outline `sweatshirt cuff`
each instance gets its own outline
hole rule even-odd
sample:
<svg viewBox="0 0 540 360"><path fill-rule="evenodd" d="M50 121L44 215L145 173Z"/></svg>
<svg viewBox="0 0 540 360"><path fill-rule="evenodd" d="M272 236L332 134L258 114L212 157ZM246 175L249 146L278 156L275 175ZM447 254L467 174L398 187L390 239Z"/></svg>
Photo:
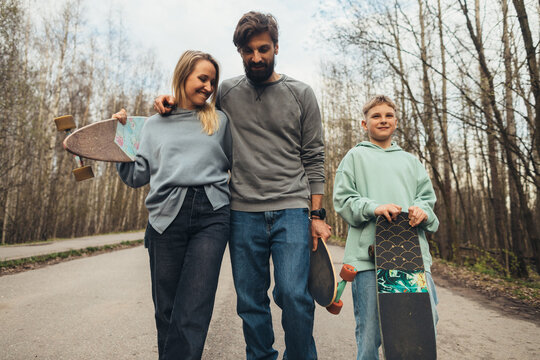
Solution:
<svg viewBox="0 0 540 360"><path fill-rule="evenodd" d="M310 185L310 189L311 195L315 195L324 194L324 182L312 182L308 185Z"/></svg>
<svg viewBox="0 0 540 360"><path fill-rule="evenodd" d="M375 217L375 209L379 206L378 204L374 202L371 202L367 204L366 209L367 215L371 217Z"/></svg>

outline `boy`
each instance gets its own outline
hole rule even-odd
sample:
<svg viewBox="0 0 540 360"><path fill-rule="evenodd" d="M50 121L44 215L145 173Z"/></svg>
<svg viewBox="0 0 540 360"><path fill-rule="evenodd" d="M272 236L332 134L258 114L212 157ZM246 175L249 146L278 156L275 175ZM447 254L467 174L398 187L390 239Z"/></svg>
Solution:
<svg viewBox="0 0 540 360"><path fill-rule="evenodd" d="M376 95L363 108L364 118L362 126L368 134L369 140L360 143L348 152L340 164L336 173L333 198L336 211L349 225L349 229L343 262L354 266L358 272L352 284L354 310L356 321L356 336L358 351L357 359L378 359L378 349L381 344L376 297L376 282L374 262L368 253L368 247L375 242L375 223L377 216L382 215L390 221L394 220L403 209L409 213L410 226L418 226L418 232L430 295L435 324L438 318L435 307L437 300L434 284L430 273L431 257L424 231L436 232L439 222L433 211L436 198L430 179L425 169L418 159L411 154L404 151L396 144L392 142L392 135L397 128L396 107L389 97L382 95Z"/></svg>

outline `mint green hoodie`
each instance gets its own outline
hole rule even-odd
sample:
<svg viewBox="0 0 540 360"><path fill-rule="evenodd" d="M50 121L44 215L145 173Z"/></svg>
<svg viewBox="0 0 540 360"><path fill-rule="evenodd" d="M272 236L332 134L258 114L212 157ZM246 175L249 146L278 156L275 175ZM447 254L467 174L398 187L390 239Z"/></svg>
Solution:
<svg viewBox="0 0 540 360"><path fill-rule="evenodd" d="M418 231L425 269L429 272L432 261L424 231L435 232L438 228L439 222L433 210L436 198L430 179L424 167L416 157L402 149L394 143L388 148L384 149L368 141L363 141L350 150L342 160L336 172L333 195L334 207L337 212L349 224L349 228L343 262L352 265L359 271L374 269L374 263L368 254L368 247L375 241L375 209L381 205L393 203L402 207L402 211L407 212L410 206L417 206L426 212L429 218L418 226Z"/></svg>

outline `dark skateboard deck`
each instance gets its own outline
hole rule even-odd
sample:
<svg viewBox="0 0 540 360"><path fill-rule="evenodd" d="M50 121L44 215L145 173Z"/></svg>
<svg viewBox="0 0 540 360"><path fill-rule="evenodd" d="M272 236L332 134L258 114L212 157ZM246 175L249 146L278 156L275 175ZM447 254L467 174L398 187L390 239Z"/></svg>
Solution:
<svg viewBox="0 0 540 360"><path fill-rule="evenodd" d="M332 260L326 244L323 240L319 239L317 249L316 251L311 251L310 256L310 267L308 285L309 290L315 301L320 305L324 307L330 306L336 296L337 288L337 283Z"/></svg>
<svg viewBox="0 0 540 360"><path fill-rule="evenodd" d="M417 230L409 225L408 213L401 213L396 220L390 223L382 216L378 216L376 225L375 258L377 285L377 299L379 311L379 319L384 356L387 360L402 359L436 359L436 341L431 306Z"/></svg>

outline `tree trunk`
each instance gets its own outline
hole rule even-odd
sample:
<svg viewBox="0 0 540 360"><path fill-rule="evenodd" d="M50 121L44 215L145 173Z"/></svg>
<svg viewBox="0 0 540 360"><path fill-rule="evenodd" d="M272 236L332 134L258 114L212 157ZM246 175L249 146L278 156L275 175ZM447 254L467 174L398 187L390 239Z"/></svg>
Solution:
<svg viewBox="0 0 540 360"><path fill-rule="evenodd" d="M490 90L488 80L485 74L480 67L481 100L482 108L485 109L485 114L487 129L488 155L489 168L491 187L490 199L493 210L495 230L495 235L497 240L496 245L500 250L508 251L506 244L506 207L504 203L505 192L499 171L499 166L497 157L499 153L493 120L493 117L488 96ZM479 47L478 51L484 53L482 34L482 30L480 22L480 11L479 0L475 0L475 14L476 34L478 41ZM505 261L505 269L507 273L509 269L508 261Z"/></svg>
<svg viewBox="0 0 540 360"><path fill-rule="evenodd" d="M512 276L524 278L528 277L528 273L523 248L523 242L525 238L521 230L521 213L518 198L517 188L522 186L520 181L518 184L511 174L509 169L507 169L509 182L510 220L510 225L511 241L509 244L516 258L517 263L515 267L510 268ZM516 127L514 115L513 100L513 92L512 88L513 84L512 57L509 38L510 36L508 26L508 7L507 0L501 0L501 4L503 16L503 31L502 38L504 49L505 79L505 105L506 119L509 135L509 139L512 143L512 146L517 146L516 139ZM512 153L508 147L505 147L506 162L511 162L515 164L518 158ZM510 262L507 255L507 264Z"/></svg>
<svg viewBox="0 0 540 360"><path fill-rule="evenodd" d="M535 158L540 160L540 75L536 56L537 46L533 41L525 5L523 0L512 0L517 14L520 27L527 56L527 63L531 84L531 88L534 98L534 107L535 111L534 118L535 132L534 130L535 139L534 144ZM540 234L538 222L534 222L534 217L532 213L525 213L527 230L531 239L531 246L533 250L537 271L540 271ZM536 192L538 197L540 176L537 175ZM540 216L538 213L536 219Z"/></svg>

